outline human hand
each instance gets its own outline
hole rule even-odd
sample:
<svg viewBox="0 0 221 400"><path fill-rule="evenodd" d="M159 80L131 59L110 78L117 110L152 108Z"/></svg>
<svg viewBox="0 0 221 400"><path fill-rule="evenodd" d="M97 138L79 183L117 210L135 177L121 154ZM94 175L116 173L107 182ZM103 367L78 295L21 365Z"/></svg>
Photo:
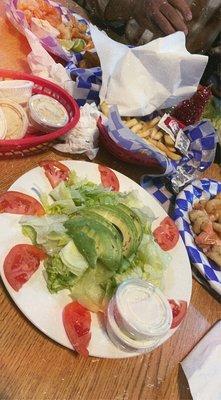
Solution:
<svg viewBox="0 0 221 400"><path fill-rule="evenodd" d="M141 27L150 29L152 25L158 26L163 33L168 34L174 33L176 31L183 31L186 35L188 32L186 22L192 20L192 14L189 6L186 0L167 0L169 1L161 0L109 0L109 1L105 9L104 17L108 20L119 20L117 19L127 20L131 17L135 19Z"/></svg>
<svg viewBox="0 0 221 400"><path fill-rule="evenodd" d="M188 33L188 29L185 23L192 19L192 14L189 6L186 0L167 0L169 1L161 0L131 0L130 7L130 13L132 17L136 19L140 26L144 27L148 27L150 22L151 22L158 26L163 33L168 34L174 33L176 31L182 31L186 34Z"/></svg>

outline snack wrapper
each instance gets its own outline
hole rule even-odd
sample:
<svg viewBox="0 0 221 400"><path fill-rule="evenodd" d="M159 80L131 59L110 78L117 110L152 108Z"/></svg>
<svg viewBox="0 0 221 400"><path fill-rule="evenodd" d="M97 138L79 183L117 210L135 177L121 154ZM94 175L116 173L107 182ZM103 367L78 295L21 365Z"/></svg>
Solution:
<svg viewBox="0 0 221 400"><path fill-rule="evenodd" d="M209 121L204 120L193 126L190 126L184 129L184 132L190 141L190 147L189 145L188 155L183 157L179 162L172 161L165 155L154 148L124 125L119 114L117 107L113 105L110 109L109 117L105 124L108 134L112 141L119 145L124 150L128 150L133 153L144 154L149 158L154 158L163 170L162 174L157 176L174 175L183 173L191 176L197 171L202 171L208 168L212 163L214 161L216 148L217 139L215 131L213 127Z"/></svg>
<svg viewBox="0 0 221 400"><path fill-rule="evenodd" d="M49 52L67 61L71 60L76 64L82 57L83 52L77 53L72 53L64 49L59 43L56 38L51 35L45 30L43 28L35 27L34 32L33 32L39 39L44 48ZM23 12L17 9L18 0L6 0L6 13L8 18L15 28L25 35L25 30L30 30L30 27L26 20L25 16ZM62 15L62 18L68 19L70 15L75 16L78 21L84 23L88 25L88 21L75 13L71 13L67 8L62 6L55 2L50 0L45 0L54 7L59 10ZM89 25L86 33L89 34Z"/></svg>

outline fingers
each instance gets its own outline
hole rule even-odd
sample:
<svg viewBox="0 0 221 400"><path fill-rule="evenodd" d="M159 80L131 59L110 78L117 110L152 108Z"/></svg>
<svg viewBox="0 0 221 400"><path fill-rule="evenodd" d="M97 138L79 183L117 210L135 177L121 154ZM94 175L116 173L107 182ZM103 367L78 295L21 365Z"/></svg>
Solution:
<svg viewBox="0 0 221 400"><path fill-rule="evenodd" d="M171 34L175 32L175 30L172 25L164 15L160 12L157 12L153 14L151 18L155 23L161 30L161 31L167 35Z"/></svg>
<svg viewBox="0 0 221 400"><path fill-rule="evenodd" d="M168 1L172 6L180 11L186 21L191 21L192 19L192 13L189 5L186 0L168 0Z"/></svg>
<svg viewBox="0 0 221 400"><path fill-rule="evenodd" d="M163 14L176 31L183 31L186 35L188 32L188 30L186 25L184 21L180 15L173 6L172 6L168 3L163 3L160 8L161 13Z"/></svg>

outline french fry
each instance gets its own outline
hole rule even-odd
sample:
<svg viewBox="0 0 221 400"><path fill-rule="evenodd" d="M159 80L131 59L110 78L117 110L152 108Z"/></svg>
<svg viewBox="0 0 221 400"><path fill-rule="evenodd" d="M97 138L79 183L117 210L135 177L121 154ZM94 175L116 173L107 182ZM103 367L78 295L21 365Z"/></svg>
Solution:
<svg viewBox="0 0 221 400"><path fill-rule="evenodd" d="M165 134L164 137L165 144L169 146L174 146L174 142L170 136L171 135Z"/></svg>
<svg viewBox="0 0 221 400"><path fill-rule="evenodd" d="M146 128L149 128L147 129L154 127L156 125L157 125L161 118L159 117L157 117L149 121L146 121L145 124Z"/></svg>
<svg viewBox="0 0 221 400"><path fill-rule="evenodd" d="M162 132L156 130L156 128L152 128L155 129L154 133L152 133L152 138L156 140L161 140L163 136Z"/></svg>
<svg viewBox="0 0 221 400"><path fill-rule="evenodd" d="M169 145L168 150L171 152L176 153L176 151L175 147L170 147Z"/></svg>
<svg viewBox="0 0 221 400"><path fill-rule="evenodd" d="M143 127L141 123L138 122L138 123L131 128L131 131L134 133L139 133L137 132L143 128L141 127Z"/></svg>
<svg viewBox="0 0 221 400"><path fill-rule="evenodd" d="M144 138L149 137L151 132L149 131L151 130L147 130L145 129L147 128L143 129L136 133L141 137Z"/></svg>
<svg viewBox="0 0 221 400"><path fill-rule="evenodd" d="M107 117L109 116L109 107L108 105L105 101L100 104L100 108L103 114Z"/></svg>
<svg viewBox="0 0 221 400"><path fill-rule="evenodd" d="M157 146L161 151L165 152L165 153L169 158L173 160L177 161L182 157L179 154L171 152L163 143L157 142Z"/></svg>
<svg viewBox="0 0 221 400"><path fill-rule="evenodd" d="M150 138L145 139L146 141L157 149L158 152L159 150L162 154L166 155L165 151L160 150L158 146L158 141L155 140Z"/></svg>
<svg viewBox="0 0 221 400"><path fill-rule="evenodd" d="M137 119L135 118L133 118L127 121L125 121L125 125L129 128L131 129L133 126L139 123Z"/></svg>
<svg viewBox="0 0 221 400"><path fill-rule="evenodd" d="M155 140L155 135L157 134L158 130L154 127L150 129L151 132L150 137Z"/></svg>

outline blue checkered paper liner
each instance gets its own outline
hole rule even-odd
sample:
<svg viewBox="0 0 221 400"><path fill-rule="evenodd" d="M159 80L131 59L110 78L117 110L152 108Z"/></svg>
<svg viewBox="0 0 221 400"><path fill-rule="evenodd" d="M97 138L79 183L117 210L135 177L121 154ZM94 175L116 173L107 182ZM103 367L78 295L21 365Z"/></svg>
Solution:
<svg viewBox="0 0 221 400"><path fill-rule="evenodd" d="M175 203L175 207L173 217L177 225L191 261L197 269L204 277L215 291L221 295L221 270L212 260L208 259L198 246L194 243L194 235L191 226L188 213L192 208L193 204L201 199L208 199L215 196L217 193L221 192L221 182L207 179L195 180L182 191L177 197Z"/></svg>
<svg viewBox="0 0 221 400"><path fill-rule="evenodd" d="M157 200L161 205L168 215L171 215L173 211L173 208L175 204L176 195L172 193L167 189L165 185L166 183L164 178L157 177L153 178L146 176L142 176L140 182L141 187L143 188Z"/></svg>
<svg viewBox="0 0 221 400"><path fill-rule="evenodd" d="M89 69L78 68L75 63L71 62L66 65L67 70L71 76L76 82L74 89L73 96L77 102L79 106L83 106L86 103L90 103L94 102L98 106L100 102L99 94L102 82L102 72L100 67L93 68ZM81 56L79 53L78 57L78 61L80 61Z"/></svg>
<svg viewBox="0 0 221 400"><path fill-rule="evenodd" d="M145 154L149 157L154 158L164 170L162 176L175 174L178 167L185 166L186 172L193 172L193 169L202 171L208 168L212 163L214 161L216 148L217 138L215 131L210 121L204 120L194 126L191 126L185 129L185 133L190 140L190 145L187 157L185 156L178 162L173 161L150 145L146 141L135 134L128 128L124 124L119 114L117 107L113 106L110 110L110 114L107 125L108 133L110 137L113 141L124 149L133 152Z"/></svg>

